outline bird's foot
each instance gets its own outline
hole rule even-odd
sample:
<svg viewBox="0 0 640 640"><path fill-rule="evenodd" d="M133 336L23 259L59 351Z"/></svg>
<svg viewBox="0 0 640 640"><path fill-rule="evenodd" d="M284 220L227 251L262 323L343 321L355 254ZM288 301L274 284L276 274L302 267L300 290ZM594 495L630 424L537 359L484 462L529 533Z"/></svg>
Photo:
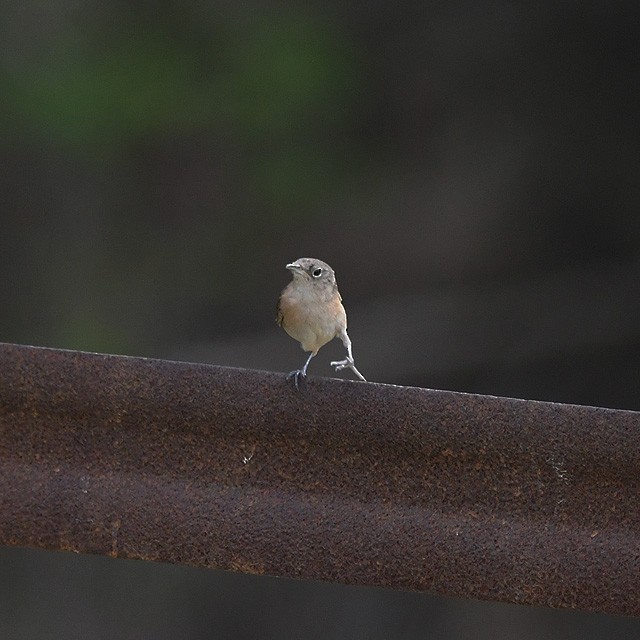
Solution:
<svg viewBox="0 0 640 640"><path fill-rule="evenodd" d="M336 372L354 366L354 362L352 358L347 358L340 361L333 361L329 364L335 368Z"/></svg>
<svg viewBox="0 0 640 640"><path fill-rule="evenodd" d="M348 356L346 359L339 361L333 361L329 364L334 367L336 372L342 370L346 368L350 368L361 381L367 381L358 370L355 366L354 359Z"/></svg>
<svg viewBox="0 0 640 640"><path fill-rule="evenodd" d="M306 372L300 369L289 372L286 377L287 380L293 379L294 385L297 390L299 390L300 386L306 379Z"/></svg>

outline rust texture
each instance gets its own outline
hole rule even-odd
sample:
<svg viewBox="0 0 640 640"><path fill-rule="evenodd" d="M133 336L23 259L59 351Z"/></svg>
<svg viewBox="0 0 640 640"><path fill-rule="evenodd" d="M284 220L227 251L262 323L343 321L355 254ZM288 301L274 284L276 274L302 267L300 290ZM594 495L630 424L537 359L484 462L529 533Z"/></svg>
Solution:
<svg viewBox="0 0 640 640"><path fill-rule="evenodd" d="M187 564L260 574L427 591L470 598L640 615L640 413L310 377L298 393L283 374L0 344L0 543Z"/></svg>

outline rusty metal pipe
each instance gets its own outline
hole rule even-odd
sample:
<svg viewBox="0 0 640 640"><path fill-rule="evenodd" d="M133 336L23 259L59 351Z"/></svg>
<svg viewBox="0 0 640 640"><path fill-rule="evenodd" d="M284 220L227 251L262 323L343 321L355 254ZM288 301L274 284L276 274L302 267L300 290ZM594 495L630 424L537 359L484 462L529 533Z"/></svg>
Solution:
<svg viewBox="0 0 640 640"><path fill-rule="evenodd" d="M253 573L427 591L457 596L640 616L640 413L554 404L311 377L302 392L296 392L282 374L173 362L0 344L0 543L186 564Z"/></svg>

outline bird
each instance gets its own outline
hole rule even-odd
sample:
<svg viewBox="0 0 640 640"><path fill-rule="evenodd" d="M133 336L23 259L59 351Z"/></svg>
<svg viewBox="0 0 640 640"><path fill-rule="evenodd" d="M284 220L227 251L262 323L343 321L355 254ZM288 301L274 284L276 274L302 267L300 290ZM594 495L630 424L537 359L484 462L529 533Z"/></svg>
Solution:
<svg viewBox="0 0 640 640"><path fill-rule="evenodd" d="M276 322L293 338L299 342L303 350L311 352L303 367L289 373L287 379L293 378L296 389L306 378L309 363L322 347L336 337L340 338L347 351L347 357L343 360L330 362L337 372L349 367L360 380L367 381L354 364L351 341L347 333L347 317L337 285L334 271L327 263L315 258L300 258L285 266L293 275L292 280L281 293L277 306Z"/></svg>

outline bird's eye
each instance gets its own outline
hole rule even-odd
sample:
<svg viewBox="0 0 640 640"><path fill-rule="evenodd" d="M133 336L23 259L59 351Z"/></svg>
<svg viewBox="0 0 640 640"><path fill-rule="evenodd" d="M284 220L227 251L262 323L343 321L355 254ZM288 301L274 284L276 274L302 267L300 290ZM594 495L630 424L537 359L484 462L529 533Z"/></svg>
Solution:
<svg viewBox="0 0 640 640"><path fill-rule="evenodd" d="M315 278L317 278L321 276L323 272L323 269L319 267L312 272L312 276Z"/></svg>

